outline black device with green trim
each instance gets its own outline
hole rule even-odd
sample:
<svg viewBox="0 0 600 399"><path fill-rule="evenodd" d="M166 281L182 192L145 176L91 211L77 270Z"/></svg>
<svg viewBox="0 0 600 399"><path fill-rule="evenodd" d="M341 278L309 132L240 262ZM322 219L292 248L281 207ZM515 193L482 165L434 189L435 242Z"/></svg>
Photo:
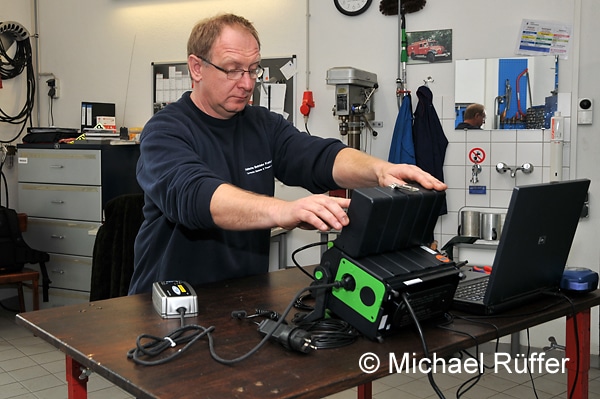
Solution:
<svg viewBox="0 0 600 399"><path fill-rule="evenodd" d="M307 317L315 319L324 316L327 310L344 320L370 339L379 340L412 322L411 316L402 296L406 297L419 321L442 317L450 308L459 280L459 272L454 262L430 247L433 236L433 230L446 193L428 190L416 185L391 188L379 187L354 190L348 212L350 223L323 255L320 264L315 270L315 277L318 283L341 282L341 286L327 291L321 290L313 294L316 298L315 311Z"/></svg>

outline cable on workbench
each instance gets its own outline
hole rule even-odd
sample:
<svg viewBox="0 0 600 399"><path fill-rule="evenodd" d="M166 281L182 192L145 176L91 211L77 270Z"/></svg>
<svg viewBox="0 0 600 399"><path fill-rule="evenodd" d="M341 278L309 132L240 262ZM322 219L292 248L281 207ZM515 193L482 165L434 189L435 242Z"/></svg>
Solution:
<svg viewBox="0 0 600 399"><path fill-rule="evenodd" d="M151 366L163 364L179 356L186 351L196 342L201 338L206 337L208 341L209 349L211 357L216 361L223 364L230 365L240 362L248 358L258 351L273 335L274 331L285 322L285 318L289 313L297 300L304 292L315 288L320 289L337 287L341 286L341 282L336 282L329 284L324 284L302 288L293 298L270 331L263 338L257 345L245 354L233 359L227 359L223 358L216 353L212 333L216 329L213 325L207 328L199 325L185 325L185 308L181 308L177 309L181 316L181 327L173 331L164 337L159 337L148 334L139 335L136 341L136 347L127 352L127 358L140 365ZM185 346L170 354L156 360L147 360L158 356L168 349L176 347L181 344L185 344Z"/></svg>

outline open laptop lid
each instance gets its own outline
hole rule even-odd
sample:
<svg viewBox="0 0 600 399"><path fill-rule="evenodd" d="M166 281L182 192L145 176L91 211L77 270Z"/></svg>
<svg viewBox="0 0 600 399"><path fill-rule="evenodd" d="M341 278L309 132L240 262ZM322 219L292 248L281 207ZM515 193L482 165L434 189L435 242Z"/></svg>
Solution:
<svg viewBox="0 0 600 399"><path fill-rule="evenodd" d="M484 302L488 307L496 305L501 308L503 303L508 306L519 298L547 289L558 288L560 283L590 183L589 179L565 181L515 187L513 191L495 258Z"/></svg>

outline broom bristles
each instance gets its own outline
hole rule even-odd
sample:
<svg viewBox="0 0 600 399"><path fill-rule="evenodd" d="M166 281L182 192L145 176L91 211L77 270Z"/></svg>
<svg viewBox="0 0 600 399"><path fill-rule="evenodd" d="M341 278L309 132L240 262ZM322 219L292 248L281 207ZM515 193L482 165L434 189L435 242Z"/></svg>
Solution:
<svg viewBox="0 0 600 399"><path fill-rule="evenodd" d="M402 0L402 13L404 14L413 13L419 11L424 8L426 4L426 0ZM398 0L381 0L379 7L380 11L384 15L398 15Z"/></svg>

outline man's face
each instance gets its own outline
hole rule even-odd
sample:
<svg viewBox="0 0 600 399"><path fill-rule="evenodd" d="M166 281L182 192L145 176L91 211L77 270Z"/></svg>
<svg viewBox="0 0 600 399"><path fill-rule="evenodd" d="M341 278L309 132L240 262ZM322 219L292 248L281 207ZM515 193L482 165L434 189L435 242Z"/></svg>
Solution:
<svg viewBox="0 0 600 399"><path fill-rule="evenodd" d="M486 112L484 111L485 112L476 114L476 121L477 121L476 125L479 127L481 127L484 123L485 125L486 117Z"/></svg>
<svg viewBox="0 0 600 399"><path fill-rule="evenodd" d="M208 60L212 65L197 58L189 61L196 64L195 69L199 74L192 74L194 79L194 90L192 96L194 103L203 111L209 115L221 119L226 119L230 118L243 109L251 98L254 88L256 79L246 72L239 79L230 79L224 71L239 70L255 70L260 63L260 52L258 44L252 35L240 28L232 27L225 27L220 36L215 42Z"/></svg>

